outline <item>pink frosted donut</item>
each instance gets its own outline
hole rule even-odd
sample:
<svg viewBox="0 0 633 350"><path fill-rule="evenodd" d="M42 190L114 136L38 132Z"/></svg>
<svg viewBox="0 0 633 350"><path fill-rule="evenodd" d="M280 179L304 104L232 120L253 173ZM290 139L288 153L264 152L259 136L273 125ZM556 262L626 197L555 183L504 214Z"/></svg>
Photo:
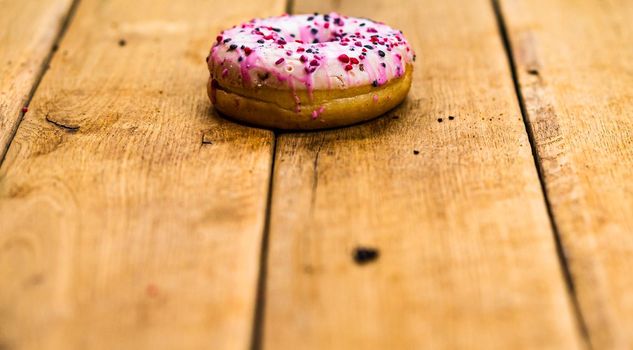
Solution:
<svg viewBox="0 0 633 350"><path fill-rule="evenodd" d="M399 104L406 96L410 88L415 55L401 32L381 23L366 19L343 16L335 13L286 16L256 19L223 31L218 35L207 60L210 73L208 88L209 97L217 109L227 115L254 124L281 129L313 129L346 125L373 118L380 115Z"/></svg>

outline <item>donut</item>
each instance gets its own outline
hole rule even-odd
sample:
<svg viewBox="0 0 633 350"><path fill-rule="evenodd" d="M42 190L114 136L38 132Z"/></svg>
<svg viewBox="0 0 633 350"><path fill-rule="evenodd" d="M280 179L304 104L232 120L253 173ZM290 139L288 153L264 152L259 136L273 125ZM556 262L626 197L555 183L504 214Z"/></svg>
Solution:
<svg viewBox="0 0 633 350"><path fill-rule="evenodd" d="M227 116L250 124L279 129L318 129L348 125L371 119L383 114L403 101L410 89L415 55L401 31L395 30L383 23L361 18L348 17L336 13L316 14L286 15L261 19L254 19L221 32L217 37L206 60L209 70L208 95L215 108Z"/></svg>

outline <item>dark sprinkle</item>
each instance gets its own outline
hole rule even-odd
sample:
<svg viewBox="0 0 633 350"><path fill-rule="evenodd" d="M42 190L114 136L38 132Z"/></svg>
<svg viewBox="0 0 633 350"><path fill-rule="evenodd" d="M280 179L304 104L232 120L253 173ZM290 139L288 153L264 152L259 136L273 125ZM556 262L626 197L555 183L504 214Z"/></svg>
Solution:
<svg viewBox="0 0 633 350"><path fill-rule="evenodd" d="M231 46L230 44L229 51L232 51L236 49L237 47L237 45L233 44Z"/></svg>
<svg viewBox="0 0 633 350"><path fill-rule="evenodd" d="M323 17L324 21L329 22L330 18L331 17L327 14L324 14Z"/></svg>
<svg viewBox="0 0 633 350"><path fill-rule="evenodd" d="M240 48L241 49L243 50L245 47L244 45L241 45Z"/></svg>
<svg viewBox="0 0 633 350"><path fill-rule="evenodd" d="M227 38L223 40L223 43L227 43L231 41L231 38Z"/></svg>
<svg viewBox="0 0 633 350"><path fill-rule="evenodd" d="M315 28L312 28L311 31L312 34L317 34L318 32L319 31Z"/></svg>
<svg viewBox="0 0 633 350"><path fill-rule="evenodd" d="M415 63L416 59L416 55L413 55L413 60Z"/></svg>
<svg viewBox="0 0 633 350"><path fill-rule="evenodd" d="M335 24L339 24L341 20L339 19L341 18L335 18L334 21Z"/></svg>
<svg viewBox="0 0 633 350"><path fill-rule="evenodd" d="M238 58L238 62L241 62L243 59L243 57L241 56L239 57Z"/></svg>
<svg viewBox="0 0 633 350"><path fill-rule="evenodd" d="M384 67L386 67L386 64L383 62L381 62L381 66Z"/></svg>
<svg viewBox="0 0 633 350"><path fill-rule="evenodd" d="M420 153L419 150L415 149L414 148L413 153L414 155L418 155Z"/></svg>
<svg viewBox="0 0 633 350"><path fill-rule="evenodd" d="M290 34L290 36L294 38L295 36L295 34Z"/></svg>
<svg viewBox="0 0 633 350"><path fill-rule="evenodd" d="M266 42L262 39L259 39L257 42L261 44L265 43Z"/></svg>
<svg viewBox="0 0 633 350"><path fill-rule="evenodd" d="M375 79L372 83L373 88L374 87L377 87L378 85L377 79L376 81Z"/></svg>
<svg viewBox="0 0 633 350"><path fill-rule="evenodd" d="M378 50L378 54L382 57L385 57L385 53L381 50Z"/></svg>
<svg viewBox="0 0 633 350"><path fill-rule="evenodd" d="M280 32L282 30L279 28L272 28L272 30L276 32Z"/></svg>
<svg viewBox="0 0 633 350"><path fill-rule="evenodd" d="M449 116L448 118L449 120L453 120L456 118L453 116Z"/></svg>
<svg viewBox="0 0 633 350"><path fill-rule="evenodd" d="M307 18L307 21L312 21L315 19L313 18L315 17L311 16Z"/></svg>
<svg viewBox="0 0 633 350"><path fill-rule="evenodd" d="M366 23L362 23L358 26L363 27L367 24Z"/></svg>
<svg viewBox="0 0 633 350"><path fill-rule="evenodd" d="M313 43L319 43L319 40L315 38L312 42Z"/></svg>
<svg viewBox="0 0 633 350"><path fill-rule="evenodd" d="M354 249L353 256L354 261L359 265L363 265L371 262L375 260L379 257L379 252L376 248L362 247L358 247Z"/></svg>
<svg viewBox="0 0 633 350"><path fill-rule="evenodd" d="M318 16L320 14L318 12L314 12L313 14L314 16Z"/></svg>
<svg viewBox="0 0 633 350"><path fill-rule="evenodd" d="M437 121L441 123L443 120L443 118L438 118Z"/></svg>
<svg viewBox="0 0 633 350"><path fill-rule="evenodd" d="M374 47L370 45L364 45L365 48L369 49L373 49Z"/></svg>
<svg viewBox="0 0 633 350"><path fill-rule="evenodd" d="M126 45L126 41L125 39L121 39L118 41L118 45L122 47Z"/></svg>
<svg viewBox="0 0 633 350"><path fill-rule="evenodd" d="M312 49L309 49L304 52L308 53L313 53Z"/></svg>

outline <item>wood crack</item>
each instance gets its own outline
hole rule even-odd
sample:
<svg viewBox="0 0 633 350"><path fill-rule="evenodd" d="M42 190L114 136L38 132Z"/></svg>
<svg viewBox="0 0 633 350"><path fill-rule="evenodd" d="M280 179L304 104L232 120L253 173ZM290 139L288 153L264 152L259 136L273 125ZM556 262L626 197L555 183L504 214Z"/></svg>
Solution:
<svg viewBox="0 0 633 350"><path fill-rule="evenodd" d="M319 159L322 148L325 141L325 136L323 136L316 151L316 154L314 158L313 165L312 179L311 198L311 207L310 211L312 212L314 208L317 196L318 180L319 173L318 169Z"/></svg>
<svg viewBox="0 0 633 350"><path fill-rule="evenodd" d="M47 115L45 118L46 121L54 125L59 128L64 130L68 132L74 133L78 131L80 127L76 125L69 125L53 120Z"/></svg>

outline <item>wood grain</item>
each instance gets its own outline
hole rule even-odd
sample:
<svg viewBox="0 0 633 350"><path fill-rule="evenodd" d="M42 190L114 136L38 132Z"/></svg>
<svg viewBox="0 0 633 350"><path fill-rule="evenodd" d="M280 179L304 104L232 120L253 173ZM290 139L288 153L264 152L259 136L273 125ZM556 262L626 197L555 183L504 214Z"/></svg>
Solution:
<svg viewBox="0 0 633 350"><path fill-rule="evenodd" d="M629 349L633 347L633 275L629 272L633 261L633 183L632 179L633 157L633 21L633 2L624 0L588 1L502 0L500 6L507 25L521 91L549 199L573 279L582 314L588 327L591 342L596 349Z"/></svg>
<svg viewBox="0 0 633 350"><path fill-rule="evenodd" d="M265 349L466 349L571 349L580 347L580 339L556 253L554 239L507 61L490 1L399 1L397 6L388 1L296 1L295 12L330 11L375 18L402 28L418 53L413 86L407 101L381 119L361 125L326 132L282 134L278 137L273 189L269 256L267 268L264 341ZM379 259L362 265L354 263L351 252L359 246L378 249Z"/></svg>
<svg viewBox="0 0 633 350"><path fill-rule="evenodd" d="M56 54L9 149L0 176L0 349L246 349L249 345L255 306L258 267L272 157L273 132L245 127L220 119L211 111L205 88L208 74L204 59L218 30L259 15L270 15L284 11L284 1L239 1L228 6L220 1L118 0L105 1L82 0L75 17Z"/></svg>
<svg viewBox="0 0 633 350"><path fill-rule="evenodd" d="M10 141L14 134L22 114L22 109L26 104L31 91L45 68L43 66L61 29L64 19L68 15L72 0L0 0L0 131L0 160L2 160Z"/></svg>

